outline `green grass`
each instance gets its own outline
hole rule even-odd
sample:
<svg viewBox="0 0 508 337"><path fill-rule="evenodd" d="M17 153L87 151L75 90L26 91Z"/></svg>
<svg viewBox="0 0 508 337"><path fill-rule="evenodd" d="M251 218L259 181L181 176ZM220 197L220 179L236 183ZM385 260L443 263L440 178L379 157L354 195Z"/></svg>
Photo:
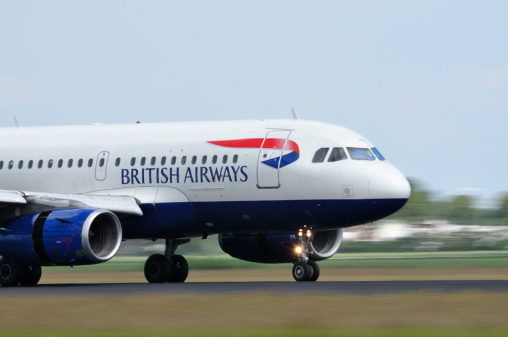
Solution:
<svg viewBox="0 0 508 337"><path fill-rule="evenodd" d="M250 337L264 336L268 337L272 336L289 337L306 337L310 336L317 337L334 336L349 337L358 336L381 337L405 337L409 336L418 337L438 336L443 337L471 337L475 336L490 337L505 337L508 333L508 329L501 329L479 328L474 329L468 328L421 328L417 327L413 328L332 328L262 328L259 327L255 329L216 329L218 328L210 329L206 328L192 329L150 330L134 330L72 331L12 331L4 332L0 331L0 336L25 337L25 336L56 337L62 336L69 337L115 337L119 336L126 337L151 336L149 337L172 336L192 337L196 336L219 337L237 336Z"/></svg>
<svg viewBox="0 0 508 337"><path fill-rule="evenodd" d="M336 260L328 260L319 263L322 268L396 268L452 268L467 267L471 268L478 267L490 268L497 267L508 267L508 257L467 257L463 258L457 257L450 258L444 257L440 257L436 258L427 258L415 259L409 258L391 259L375 259L341 260L340 262Z"/></svg>
<svg viewBox="0 0 508 337"><path fill-rule="evenodd" d="M206 294L177 294L170 292L150 294L92 294L76 296L71 294L59 294L35 296L31 294L3 296L0 308L0 335L7 336L163 336L305 336L466 336L508 336L508 322L505 317L508 310L508 293L464 292L445 293L439 292L420 292L397 294L387 294L383 296L335 294L318 295L314 294L290 295L286 293Z"/></svg>
<svg viewBox="0 0 508 337"><path fill-rule="evenodd" d="M414 253L339 253L330 259L319 262L321 268L435 268L482 267L487 268L508 267L508 251L478 251L476 252L436 252ZM189 266L193 270L236 269L262 269L287 268L289 264L263 264L247 262L232 258L224 254L217 256L186 256ZM103 264L84 266L77 266L82 271L138 271L143 269L147 256L118 256ZM46 272L56 271L61 272L70 268L66 267L58 267L56 268L45 268Z"/></svg>

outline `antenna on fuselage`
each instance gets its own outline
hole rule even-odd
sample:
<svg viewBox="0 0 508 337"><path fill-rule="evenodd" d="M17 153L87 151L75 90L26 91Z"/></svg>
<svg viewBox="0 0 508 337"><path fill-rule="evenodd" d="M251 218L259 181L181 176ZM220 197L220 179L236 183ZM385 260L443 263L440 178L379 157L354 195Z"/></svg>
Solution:
<svg viewBox="0 0 508 337"><path fill-rule="evenodd" d="M292 112L293 118L294 120L298 120L299 119L294 109L295 108L292 108Z"/></svg>
<svg viewBox="0 0 508 337"><path fill-rule="evenodd" d="M18 121L15 116L13 116L15 124L15 125L17 128L21 128L21 126L19 122Z"/></svg>

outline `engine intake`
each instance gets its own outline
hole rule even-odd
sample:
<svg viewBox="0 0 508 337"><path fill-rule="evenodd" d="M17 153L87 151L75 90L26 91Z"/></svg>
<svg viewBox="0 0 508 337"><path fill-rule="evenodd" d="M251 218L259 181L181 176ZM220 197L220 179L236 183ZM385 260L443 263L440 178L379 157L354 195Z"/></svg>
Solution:
<svg viewBox="0 0 508 337"><path fill-rule="evenodd" d="M122 230L120 222L116 215L109 211L102 209L81 209L60 209L32 214L14 219L0 230L0 255L11 260L21 263L41 265L80 265L101 263L109 260L116 254L120 246L122 235Z"/></svg>
<svg viewBox="0 0 508 337"><path fill-rule="evenodd" d="M300 242L296 232L289 233L269 233L247 234L219 234L219 242L221 249L232 257L251 262L266 263L290 263L295 261L295 248ZM333 229L335 230L316 231L309 245L309 259L316 261L324 260L334 255L339 249L342 239L342 229Z"/></svg>
<svg viewBox="0 0 508 337"><path fill-rule="evenodd" d="M334 230L320 231L315 232L312 240L309 245L309 258L315 261L319 261L327 259L334 255L338 250L341 244L342 240L343 233L342 229L338 229Z"/></svg>

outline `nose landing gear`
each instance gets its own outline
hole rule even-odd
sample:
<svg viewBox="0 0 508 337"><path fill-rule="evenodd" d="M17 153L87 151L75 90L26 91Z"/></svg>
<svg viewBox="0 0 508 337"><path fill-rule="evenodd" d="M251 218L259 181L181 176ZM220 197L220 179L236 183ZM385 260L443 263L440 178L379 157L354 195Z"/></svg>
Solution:
<svg viewBox="0 0 508 337"><path fill-rule="evenodd" d="M187 261L183 256L174 254L178 246L189 242L189 239L166 239L166 245L165 254L155 254L150 256L145 263L144 272L146 280L150 283L169 283L178 282L180 283L185 281L188 275L189 270Z"/></svg>
<svg viewBox="0 0 508 337"><path fill-rule="evenodd" d="M309 260L308 254L309 250L308 248L311 241L313 237L312 229L306 229L305 234L303 229L298 230L298 235L300 242L300 246L297 246L296 249L297 257L293 267L292 273L295 280L299 282L304 281L316 281L319 277L320 271L319 267L316 262Z"/></svg>

